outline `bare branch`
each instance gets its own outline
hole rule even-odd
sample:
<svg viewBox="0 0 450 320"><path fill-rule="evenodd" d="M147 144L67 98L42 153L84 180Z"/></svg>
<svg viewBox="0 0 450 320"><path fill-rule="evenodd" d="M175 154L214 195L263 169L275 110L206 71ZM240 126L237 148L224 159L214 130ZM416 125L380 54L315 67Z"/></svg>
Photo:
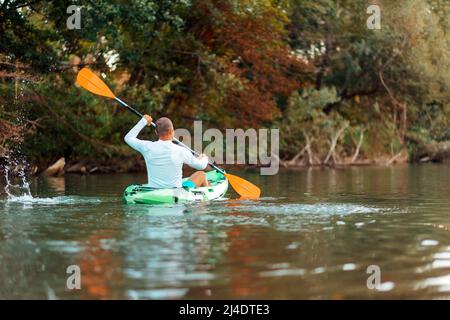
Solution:
<svg viewBox="0 0 450 320"><path fill-rule="evenodd" d="M338 141L340 137L344 131L349 125L347 121L337 132L333 138L332 139L330 144L330 148L328 153L323 163L326 164L328 163L329 159L333 156L334 160L335 159L334 154L335 149Z"/></svg>
<svg viewBox="0 0 450 320"><path fill-rule="evenodd" d="M362 129L360 133L360 135L358 143L354 154L351 160L351 163L354 163L356 160L359 154L360 148L363 142L364 138L364 133L365 129Z"/></svg>
<svg viewBox="0 0 450 320"><path fill-rule="evenodd" d="M313 140L313 139L308 136L304 130L302 132L306 141L306 146L305 146L307 154L308 154L308 164L310 165L314 165L314 161L313 158L314 156L311 149L311 144Z"/></svg>

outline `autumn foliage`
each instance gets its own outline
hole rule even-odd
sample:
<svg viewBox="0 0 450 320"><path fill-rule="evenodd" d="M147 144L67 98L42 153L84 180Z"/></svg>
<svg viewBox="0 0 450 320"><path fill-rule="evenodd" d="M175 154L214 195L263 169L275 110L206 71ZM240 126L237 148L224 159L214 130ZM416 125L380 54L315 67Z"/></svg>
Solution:
<svg viewBox="0 0 450 320"><path fill-rule="evenodd" d="M307 66L300 60L290 54L291 50L285 40L286 34L283 22L287 22L287 18L282 11L273 7L250 14L243 14L245 1L234 6L230 1L216 0L212 1L199 1L194 10L197 14L191 22L190 30L209 52L215 53L222 72L235 76L243 86L230 90L224 102L223 107L233 114L238 123L247 126L257 127L265 122L274 120L280 114L279 110L280 102L289 97L292 92L302 86L300 75L306 72Z"/></svg>
<svg viewBox="0 0 450 320"><path fill-rule="evenodd" d="M382 30L367 29L367 3L363 1L308 0L169 0L147 1L130 0L64 1L37 1L13 0L0 4L0 153L4 153L16 136L23 136L23 149L32 159L46 163L64 156L68 159L100 159L109 165L114 159L131 158L130 149L123 144L123 135L136 121L135 117L112 102L94 97L74 86L75 72L86 65L103 76L114 92L139 111L150 114L156 119L162 116L170 117L178 128L193 129L194 120L202 120L203 128L280 128L280 160L289 165L328 165L359 162L366 163L377 158L388 163L406 154L420 161L434 161L434 156L426 156L429 145L445 145L450 139L449 75L450 51L446 0L376 1L383 11ZM76 32L66 27L67 6L82 2L82 28ZM20 125L17 121L20 117L28 120ZM147 138L156 138L149 129Z"/></svg>

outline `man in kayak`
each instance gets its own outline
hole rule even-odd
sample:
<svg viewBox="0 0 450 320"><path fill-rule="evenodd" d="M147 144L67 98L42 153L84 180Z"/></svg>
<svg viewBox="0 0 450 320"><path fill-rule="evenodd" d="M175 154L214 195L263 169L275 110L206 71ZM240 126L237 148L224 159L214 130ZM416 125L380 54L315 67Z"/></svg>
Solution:
<svg viewBox="0 0 450 320"><path fill-rule="evenodd" d="M198 171L191 175L187 182L182 183L182 165L186 164L191 167L198 170L204 170L208 164L208 157L202 154L197 158L186 149L173 143L174 131L173 125L170 119L165 117L161 118L156 121L156 131L159 137L159 141L153 141L141 140L137 138L140 131L146 126L151 126L152 120L150 115L145 115L127 134L124 139L128 145L143 155L146 164L148 177L148 186L152 188L172 188L210 186L204 171Z"/></svg>

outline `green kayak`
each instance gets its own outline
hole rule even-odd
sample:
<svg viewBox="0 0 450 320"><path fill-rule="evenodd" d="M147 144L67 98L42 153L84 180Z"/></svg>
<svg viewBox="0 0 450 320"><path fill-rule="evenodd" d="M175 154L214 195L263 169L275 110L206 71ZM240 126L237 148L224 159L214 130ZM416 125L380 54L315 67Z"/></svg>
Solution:
<svg viewBox="0 0 450 320"><path fill-rule="evenodd" d="M182 188L160 189L151 188L145 185L139 185L135 184L127 187L124 192L124 199L127 204L173 204L200 201L209 201L218 199L224 196L228 188L228 181L223 174L214 170L206 173L208 180L211 184L209 187L187 188ZM183 179L185 182L188 178Z"/></svg>

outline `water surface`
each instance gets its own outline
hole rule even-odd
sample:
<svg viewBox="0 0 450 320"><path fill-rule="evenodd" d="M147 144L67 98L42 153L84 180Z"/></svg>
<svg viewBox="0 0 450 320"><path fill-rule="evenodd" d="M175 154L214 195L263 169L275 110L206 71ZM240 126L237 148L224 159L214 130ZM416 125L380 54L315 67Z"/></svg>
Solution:
<svg viewBox="0 0 450 320"><path fill-rule="evenodd" d="M121 191L129 184L144 181L146 175L126 174L81 176L69 175L64 178L31 179L31 196L9 198L0 195L0 298L67 299L220 299L237 298L263 299L450 298L450 167L443 165L406 166L282 171L276 176L259 176L256 172L237 173L262 187L264 197L259 201L238 200L233 192L228 193L228 198L218 202L162 207L122 204ZM81 270L81 290L68 290L66 268L76 264ZM381 282L377 289L369 289L367 267L377 265L381 272Z"/></svg>

